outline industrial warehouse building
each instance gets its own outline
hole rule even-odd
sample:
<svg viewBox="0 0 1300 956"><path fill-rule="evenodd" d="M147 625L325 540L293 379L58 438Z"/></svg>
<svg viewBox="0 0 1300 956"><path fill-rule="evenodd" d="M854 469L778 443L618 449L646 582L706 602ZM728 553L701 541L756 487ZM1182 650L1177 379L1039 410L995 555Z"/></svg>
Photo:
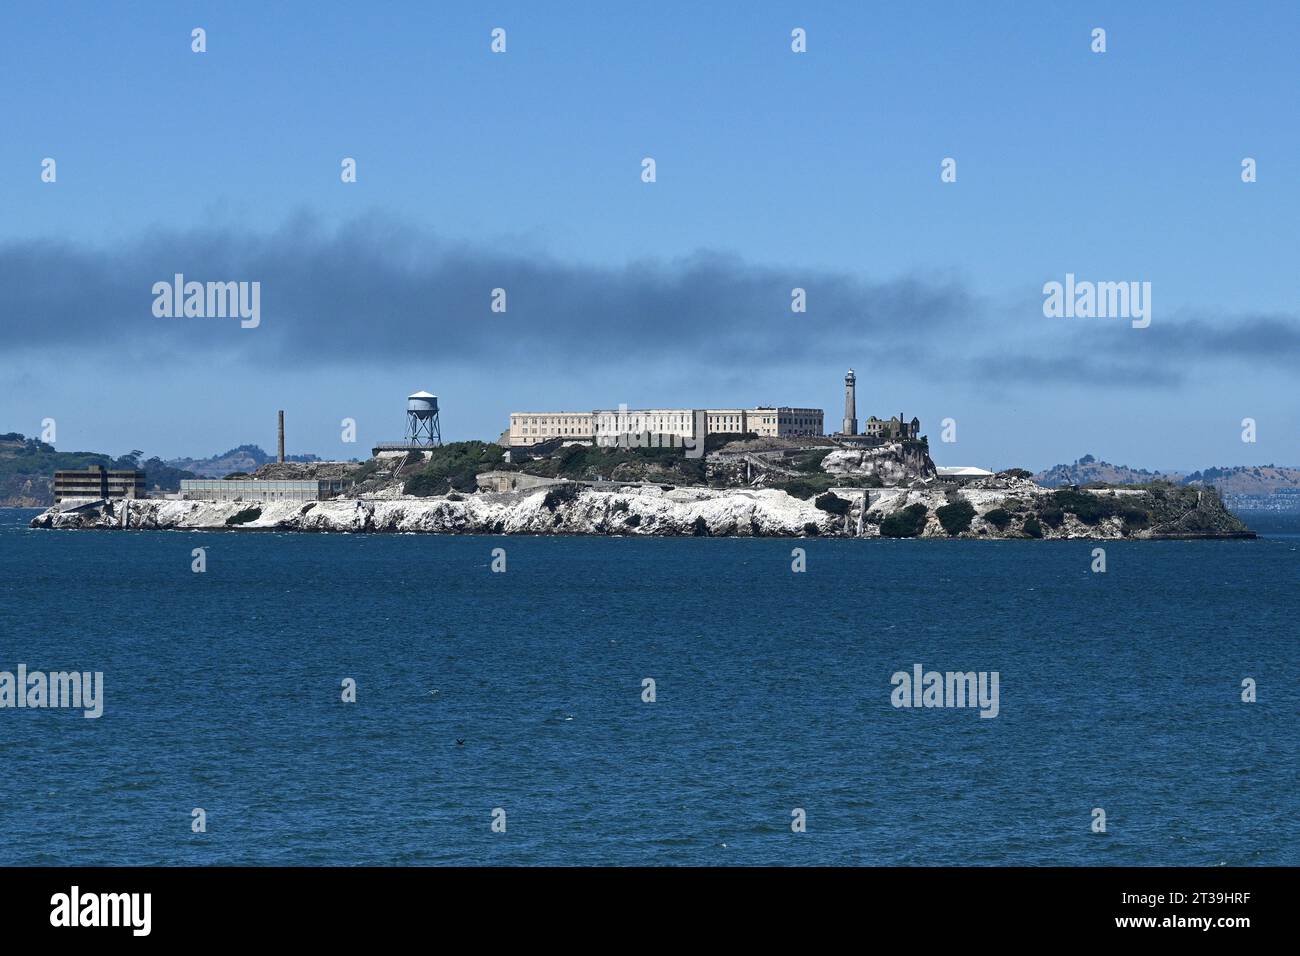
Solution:
<svg viewBox="0 0 1300 956"><path fill-rule="evenodd" d="M84 470L60 470L55 472L53 489L56 502L80 498L87 499L146 498L146 472L135 470L107 470L101 465L93 465Z"/></svg>
<svg viewBox="0 0 1300 956"><path fill-rule="evenodd" d="M697 422L705 435L754 433L762 437L819 437L824 433L822 409L760 406L748 409L637 409L597 410L589 412L511 412L507 441L510 446L526 446L558 438L601 443L615 441L619 436L643 434L667 435L698 440Z"/></svg>
<svg viewBox="0 0 1300 956"><path fill-rule="evenodd" d="M322 480L204 479L183 479L181 483L180 497L184 500L269 502L276 501L300 501L304 502L328 500L346 492L352 487L353 481L345 479Z"/></svg>

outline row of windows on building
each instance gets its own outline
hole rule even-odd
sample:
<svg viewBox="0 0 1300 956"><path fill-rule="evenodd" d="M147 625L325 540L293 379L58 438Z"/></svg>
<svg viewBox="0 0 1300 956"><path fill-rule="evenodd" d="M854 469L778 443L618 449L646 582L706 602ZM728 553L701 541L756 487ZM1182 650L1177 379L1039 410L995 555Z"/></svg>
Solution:
<svg viewBox="0 0 1300 956"><path fill-rule="evenodd" d="M98 465L93 465L84 470L59 470L55 472L53 486L55 501L78 498L146 498L146 474L141 470L108 470Z"/></svg>
<svg viewBox="0 0 1300 956"><path fill-rule="evenodd" d="M674 434L685 437L695 435L697 410L597 411L589 415L581 413L567 414L512 413L509 433L513 444L531 444L550 438L589 438L622 433L645 433ZM702 410L704 433L710 434L752 431L771 436L789 435L814 436L822 434L823 415L820 410L773 407L719 411Z"/></svg>

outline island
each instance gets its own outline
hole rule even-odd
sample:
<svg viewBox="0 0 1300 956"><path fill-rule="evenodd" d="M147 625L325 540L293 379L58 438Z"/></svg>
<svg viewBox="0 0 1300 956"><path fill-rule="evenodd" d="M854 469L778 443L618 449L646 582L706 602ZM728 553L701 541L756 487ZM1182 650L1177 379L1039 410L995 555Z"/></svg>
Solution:
<svg viewBox="0 0 1300 956"><path fill-rule="evenodd" d="M273 462L227 479L182 480L180 492L166 497L69 499L59 502L30 521L33 528L481 534L976 539L1223 539L1255 537L1212 489L1156 480L1140 485L1043 487L1023 468L997 472L935 468L925 439L906 430L864 443L844 436L773 437L750 434L711 436L699 448L625 441L613 446L556 437L522 447L477 441L380 449L367 462Z"/></svg>

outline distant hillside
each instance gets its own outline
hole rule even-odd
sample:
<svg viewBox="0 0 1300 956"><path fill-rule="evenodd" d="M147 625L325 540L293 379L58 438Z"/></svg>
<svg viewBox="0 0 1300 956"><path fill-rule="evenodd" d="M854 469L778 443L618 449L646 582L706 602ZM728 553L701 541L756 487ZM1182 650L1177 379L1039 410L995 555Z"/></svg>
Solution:
<svg viewBox="0 0 1300 956"><path fill-rule="evenodd" d="M1059 464L1033 475L1037 483L1046 487L1057 487L1074 484L1081 486L1090 483L1127 484L1141 484L1156 480L1163 480L1181 484L1183 476L1177 473L1168 473L1132 468L1126 465L1114 465L1097 459L1091 455L1086 455L1069 465Z"/></svg>
<svg viewBox="0 0 1300 956"><path fill-rule="evenodd" d="M234 472L251 473L263 465L275 460L274 456L268 454L257 444L244 444L225 452L205 459L181 458L169 460L168 465L190 471L201 477L220 478ZM317 455L287 455L285 460L295 462L312 462L320 460Z"/></svg>
<svg viewBox="0 0 1300 956"><path fill-rule="evenodd" d="M1226 495L1240 496L1292 494L1300 489L1300 467L1281 467L1270 464L1262 466L1213 467L1190 474L1184 478L1184 483L1191 485L1213 485Z"/></svg>
<svg viewBox="0 0 1300 956"><path fill-rule="evenodd" d="M1054 487L1076 484L1081 486L1098 482L1112 484L1141 484L1155 480L1169 481L1176 484L1200 487L1213 485L1226 497L1294 494L1300 490L1300 468L1271 465L1249 466L1213 467L1187 474L1136 469L1100 461L1089 454L1069 465L1056 465L1035 475L1034 480L1043 486Z"/></svg>
<svg viewBox="0 0 1300 956"><path fill-rule="evenodd" d="M13 432L0 435L0 507L39 507L53 504L53 475L56 470L81 469L97 464L109 469L144 469L149 490L177 491L180 479L196 477L193 473L173 467L156 457L144 461L142 452L136 451L119 457L93 452L61 452L46 443Z"/></svg>

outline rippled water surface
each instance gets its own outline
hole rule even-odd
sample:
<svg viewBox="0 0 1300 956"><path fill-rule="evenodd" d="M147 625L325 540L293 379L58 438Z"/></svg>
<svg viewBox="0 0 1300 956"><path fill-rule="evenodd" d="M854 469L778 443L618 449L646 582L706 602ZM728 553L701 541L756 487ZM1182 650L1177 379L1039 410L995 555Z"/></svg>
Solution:
<svg viewBox="0 0 1300 956"><path fill-rule="evenodd" d="M1293 519L1251 519L1267 536L1255 542L1106 543L1107 574L1090 573L1092 542L999 542L560 538L31 531L29 511L0 510L0 669L103 671L104 716L88 721L77 711L0 709L0 863L919 864L1300 864L1298 773L1300 528ZM927 670L998 671L1000 715L988 720L973 710L892 708L890 675L920 662ZM1093 807L1106 809L1108 833L1089 833ZM791 573L791 548L807 549L807 573ZM507 549L507 573L490 572L491 549ZM1258 703L1241 703L1241 681L1258 681ZM207 573L191 572L191 549L206 548ZM193 808L207 811L207 833L190 832ZM792 809L806 810L808 832L791 833ZM343 679L356 679L357 703L340 702ZM643 678L656 681L657 702L641 702ZM506 810L506 833L490 831L496 807Z"/></svg>

